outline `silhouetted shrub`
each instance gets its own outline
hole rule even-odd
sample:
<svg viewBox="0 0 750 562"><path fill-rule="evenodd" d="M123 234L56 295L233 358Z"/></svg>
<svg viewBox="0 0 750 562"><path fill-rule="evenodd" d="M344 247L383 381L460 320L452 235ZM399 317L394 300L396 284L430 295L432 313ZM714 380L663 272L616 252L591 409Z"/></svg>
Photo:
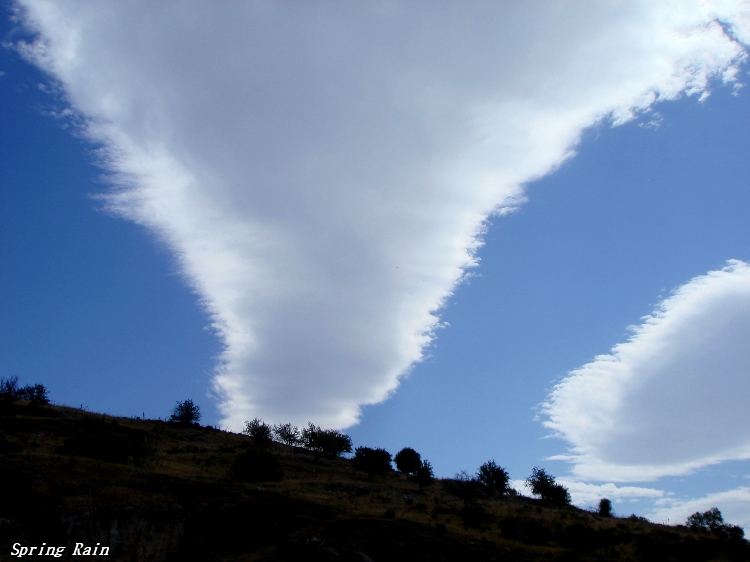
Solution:
<svg viewBox="0 0 750 562"><path fill-rule="evenodd" d="M571 497L567 488L561 484L555 483L542 498L544 501L548 501L549 503L561 506L566 505L570 505L571 501Z"/></svg>
<svg viewBox="0 0 750 562"><path fill-rule="evenodd" d="M493 459L481 465L477 473L477 479L485 493L489 496L496 494L503 495L509 491L509 474L505 469L497 465Z"/></svg>
<svg viewBox="0 0 750 562"><path fill-rule="evenodd" d="M232 477L237 481L248 482L278 481L282 479L283 473L278 458L268 451L257 449L250 449L237 457L234 462L232 470Z"/></svg>
<svg viewBox="0 0 750 562"><path fill-rule="evenodd" d="M714 507L702 513L697 512L688 517L686 524L689 528L697 530L703 530L718 536L729 539L738 540L744 539L744 531L741 527L724 523L723 516L718 508Z"/></svg>
<svg viewBox="0 0 750 562"><path fill-rule="evenodd" d="M710 532L714 532L724 526L723 516L718 508L714 507L703 513L697 512L688 517L686 524L689 527L693 529L701 529Z"/></svg>
<svg viewBox="0 0 750 562"><path fill-rule="evenodd" d="M352 464L355 469L368 473L368 479L371 480L376 476L382 476L392 470L391 463L391 454L384 449L380 448L374 449L366 447L359 447L355 449L355 454L352 460Z"/></svg>
<svg viewBox="0 0 750 562"><path fill-rule="evenodd" d="M48 391L43 384L36 384L34 385L28 385L22 389L22 398L23 398L29 401L31 406L37 406L46 405L50 403L48 396Z"/></svg>
<svg viewBox="0 0 750 562"><path fill-rule="evenodd" d="M272 441L272 431L271 427L260 419L257 417L251 421L246 421L242 433L252 438L255 445L259 447L268 447Z"/></svg>
<svg viewBox="0 0 750 562"><path fill-rule="evenodd" d="M397 469L401 472L414 476L419 468L422 464L420 454L415 451L414 449L406 447L397 453L394 459Z"/></svg>
<svg viewBox="0 0 750 562"><path fill-rule="evenodd" d="M463 500L465 508L478 498L483 495L482 486L480 482L475 478L471 476L465 471L461 471L455 475L454 479L446 480L442 480L442 485L445 490L451 494Z"/></svg>
<svg viewBox="0 0 750 562"><path fill-rule="evenodd" d="M543 501L557 505L568 505L571 501L570 495L567 489L563 485L556 483L555 478L547 473L544 469L538 467L534 467L531 474L526 480L527 485L532 489L532 493L539 496Z"/></svg>
<svg viewBox="0 0 750 562"><path fill-rule="evenodd" d="M598 512L599 516L610 517L613 515L612 508L612 502L606 498L602 498L599 503Z"/></svg>
<svg viewBox="0 0 750 562"><path fill-rule="evenodd" d="M426 460L421 462L419 468L415 471L414 478L418 485L420 492L422 491L424 487L431 485L435 481L433 468L430 462Z"/></svg>
<svg viewBox="0 0 750 562"><path fill-rule="evenodd" d="M22 389L18 386L18 377L11 377L7 379L0 377L0 400L4 403L11 403L21 398Z"/></svg>
<svg viewBox="0 0 750 562"><path fill-rule="evenodd" d="M301 439L303 446L314 453L316 460L320 454L327 457L336 457L352 451L352 446L351 437L337 430L323 429L308 422L308 426L302 429L301 434Z"/></svg>
<svg viewBox="0 0 750 562"><path fill-rule="evenodd" d="M734 540L744 540L744 530L741 526L727 524L723 530L726 534L727 538Z"/></svg>
<svg viewBox="0 0 750 562"><path fill-rule="evenodd" d="M290 446L295 446L301 444L301 439L299 429L295 426L289 423L278 425L274 425L272 430L278 441Z"/></svg>
<svg viewBox="0 0 750 562"><path fill-rule="evenodd" d="M4 405L9 405L21 399L29 400L31 406L39 406L49 404L48 393L47 389L42 384L28 385L21 388L18 383L18 377L11 377L7 379L0 377L0 403Z"/></svg>
<svg viewBox="0 0 750 562"><path fill-rule="evenodd" d="M191 399L189 399L177 403L169 420L183 425L191 425L198 424L202 416L200 412L200 407L194 403Z"/></svg>

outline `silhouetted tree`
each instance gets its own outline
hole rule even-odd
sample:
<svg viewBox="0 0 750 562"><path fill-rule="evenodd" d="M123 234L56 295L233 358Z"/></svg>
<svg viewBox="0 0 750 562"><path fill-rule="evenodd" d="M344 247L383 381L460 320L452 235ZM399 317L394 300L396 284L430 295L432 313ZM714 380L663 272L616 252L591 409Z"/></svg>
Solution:
<svg viewBox="0 0 750 562"><path fill-rule="evenodd" d="M200 407L194 403L191 399L189 399L177 403L168 421L179 423L183 425L189 425L198 424L202 416L200 412Z"/></svg>
<svg viewBox="0 0 750 562"><path fill-rule="evenodd" d="M257 417L251 421L246 421L242 433L252 438L255 446L262 447L268 447L272 441L272 431L271 427L260 419Z"/></svg>
<svg viewBox="0 0 750 562"><path fill-rule="evenodd" d="M693 529L702 529L711 532L715 531L724 525L723 517L719 509L714 507L703 513L697 512L688 517L687 522L687 526Z"/></svg>
<svg viewBox="0 0 750 562"><path fill-rule="evenodd" d="M433 468L430 462L424 459L413 475L419 487L420 493L423 489L423 488L432 484L435 481Z"/></svg>
<svg viewBox="0 0 750 562"><path fill-rule="evenodd" d="M532 493L539 496L543 501L558 505L568 505L571 501L570 495L567 489L562 485L556 482L554 477L550 475L543 469L538 467L534 467L531 474L526 480L527 485L532 489Z"/></svg>
<svg viewBox="0 0 750 562"><path fill-rule="evenodd" d="M278 441L290 446L295 446L301 444L301 441L299 429L295 426L289 423L278 425L274 425L272 430Z"/></svg>
<svg viewBox="0 0 750 562"><path fill-rule="evenodd" d="M542 496L542 499L556 505L570 505L571 501L571 497L568 489L561 484L555 483L547 493L546 498Z"/></svg>
<svg viewBox="0 0 750 562"><path fill-rule="evenodd" d="M723 516L718 508L714 507L702 513L697 512L688 517L686 524L692 529L697 529L702 530L731 539L743 539L744 535L744 531L741 527L724 523Z"/></svg>
<svg viewBox="0 0 750 562"><path fill-rule="evenodd" d="M31 406L37 406L46 405L50 403L48 396L48 391L43 384L37 384L33 385L28 385L21 389L21 397L29 401Z"/></svg>
<svg viewBox="0 0 750 562"><path fill-rule="evenodd" d="M323 429L309 422L306 427L301 430L301 438L303 446L313 452L317 461L320 454L329 457L339 456L344 453L349 453L352 449L351 437L337 430L327 429Z"/></svg>
<svg viewBox="0 0 750 562"><path fill-rule="evenodd" d="M11 377L7 379L0 377L0 400L4 403L11 403L21 398L22 389L18 386L18 377Z"/></svg>
<svg viewBox="0 0 750 562"><path fill-rule="evenodd" d="M609 517L613 516L612 507L612 502L606 498L602 498L599 503L598 512L600 516Z"/></svg>
<svg viewBox="0 0 750 562"><path fill-rule="evenodd" d="M477 473L477 478L485 493L489 496L496 494L503 495L509 492L509 474L505 469L497 465L493 459L481 465Z"/></svg>
<svg viewBox="0 0 750 562"><path fill-rule="evenodd" d="M359 447L355 449L355 454L351 461L355 469L368 473L368 479L371 480L376 476L381 476L388 473L392 469L391 464L391 454L384 449L380 448L374 449L366 447Z"/></svg>
<svg viewBox="0 0 750 562"><path fill-rule="evenodd" d="M422 464L421 457L414 449L406 447L397 453L394 459L397 469L401 472L414 476Z"/></svg>
<svg viewBox="0 0 750 562"><path fill-rule="evenodd" d="M49 404L48 391L42 384L29 385L22 387L19 386L18 377L11 377L7 379L0 377L0 403L7 405L12 404L18 400L23 399L28 400L31 406L39 406Z"/></svg>

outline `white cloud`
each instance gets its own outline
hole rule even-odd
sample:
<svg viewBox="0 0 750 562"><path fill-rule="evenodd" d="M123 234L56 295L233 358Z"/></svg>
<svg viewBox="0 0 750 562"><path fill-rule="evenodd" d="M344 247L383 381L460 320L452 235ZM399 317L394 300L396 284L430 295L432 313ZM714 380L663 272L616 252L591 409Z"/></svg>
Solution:
<svg viewBox="0 0 750 562"><path fill-rule="evenodd" d="M689 516L697 512L704 512L714 507L718 507L726 523L740 526L745 529L746 534L750 533L750 487L739 487L725 492L713 493L697 499L684 500L667 498L657 501L657 506L648 514L648 518L655 522L671 524L684 524Z"/></svg>
<svg viewBox="0 0 750 562"><path fill-rule="evenodd" d="M112 209L158 234L173 251L185 275L211 315L225 346L215 374L226 424L236 428L252 417L343 427L356 422L361 405L385 399L432 339L441 305L472 264L486 216L521 203L524 183L552 171L569 157L583 129L608 117L620 124L659 100L705 91L711 77L733 80L750 39L749 5L746 1L520 2L224 3L19 0L27 26L40 36L22 51L58 81L73 108L88 119L87 134L104 146L103 157L119 188L107 197Z"/></svg>
<svg viewBox="0 0 750 562"><path fill-rule="evenodd" d="M607 498L613 501L624 501L629 500L662 498L666 493L662 490L653 488L632 486L618 486L613 483L599 484L601 485L568 480L566 479L557 479L560 483L567 487L571 495L573 504L581 506L597 506L600 499Z"/></svg>
<svg viewBox="0 0 750 562"><path fill-rule="evenodd" d="M665 492L659 489L633 486L618 486L613 483L599 484L594 484L560 478L555 481L565 486L571 495L571 500L574 505L585 508L597 506L599 501L603 498L607 498L613 501L620 501L644 499L657 499L665 497ZM511 486L526 496L534 496L524 480L515 480L511 482Z"/></svg>
<svg viewBox="0 0 750 562"><path fill-rule="evenodd" d="M597 480L644 481L666 475L686 474L699 467L727 460L750 458L750 379L747 374L750 360L750 265L732 260L726 268L695 278L678 289L636 328L630 341L615 346L611 354L602 356L572 372L555 387L545 408L548 418L544 424L572 444L571 454L567 458L575 463L573 472L580 478Z"/></svg>
<svg viewBox="0 0 750 562"><path fill-rule="evenodd" d="M588 483L561 478L556 478L557 482L565 486L570 492L572 504L585 509L596 508L601 498L607 498L614 502L623 503L638 502L640 513L644 509L642 501L648 506L645 516L652 522L673 525L684 524L689 516L696 512L704 512L714 507L719 507L726 523L745 527L746 534L750 533L750 487L740 487L722 492L708 494L702 498L686 499L677 497L660 489L647 487L618 485L614 483L596 484ZM531 490L526 484L525 480L513 480L510 485L525 496L533 497ZM615 509L617 516L626 516L630 510L619 513Z"/></svg>

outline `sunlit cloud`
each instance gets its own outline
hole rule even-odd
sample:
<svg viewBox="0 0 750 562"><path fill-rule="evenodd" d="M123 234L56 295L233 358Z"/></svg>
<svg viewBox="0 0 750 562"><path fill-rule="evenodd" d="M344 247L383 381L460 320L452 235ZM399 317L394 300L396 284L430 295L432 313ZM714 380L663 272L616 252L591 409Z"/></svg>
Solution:
<svg viewBox="0 0 750 562"><path fill-rule="evenodd" d="M85 119L84 133L101 147L101 163L110 171L113 189L105 195L110 210L149 229L170 248L180 269L207 311L224 346L216 365L215 380L225 424L238 429L250 417L342 427L356 423L362 405L383 401L422 356L440 322L439 309L470 268L477 265L476 253L488 215L505 213L524 202L524 183L549 173L572 155L583 130L602 121L621 125L659 102L687 94L706 95L712 80L734 81L750 40L747 2L732 1L491 3L407 2L338 3L62 2L47 0L19 0L19 17L37 40L16 47L52 77L77 115Z"/></svg>
<svg viewBox="0 0 750 562"><path fill-rule="evenodd" d="M734 489L716 493L712 493L702 497L688 500L673 498L665 498L657 502L656 506L648 515L649 519L655 522L671 524L684 524L688 517L697 511L702 513L714 507L719 508L726 523L740 526L745 528L746 534L750 531L750 487L739 487Z"/></svg>
<svg viewBox="0 0 750 562"><path fill-rule="evenodd" d="M606 498L612 501L653 500L666 497L665 491L655 488L632 486L619 486L613 483L599 484L588 483L561 478L556 478L556 481L566 487L570 494L572 504L583 508L596 508L601 499ZM531 489L524 480L516 480L511 483L512 487L527 497L533 497Z"/></svg>
<svg viewBox="0 0 750 562"><path fill-rule="evenodd" d="M616 345L611 352L573 371L556 386L545 406L546 425L571 444L571 454L562 457L574 463L574 474L583 479L625 481L645 481L663 476L687 474L697 468L724 461L750 459L750 380L748 373L750 358L750 265L740 261L731 261L726 267L695 278L679 288L634 330L629 341Z"/></svg>

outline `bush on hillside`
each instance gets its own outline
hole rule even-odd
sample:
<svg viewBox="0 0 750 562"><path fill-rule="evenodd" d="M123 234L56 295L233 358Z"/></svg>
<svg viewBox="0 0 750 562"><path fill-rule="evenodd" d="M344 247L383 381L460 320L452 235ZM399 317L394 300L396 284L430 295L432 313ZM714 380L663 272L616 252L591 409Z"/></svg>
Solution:
<svg viewBox="0 0 750 562"><path fill-rule="evenodd" d="M301 439L299 429L295 426L289 423L278 425L274 425L272 430L278 441L290 446L295 446L301 444Z"/></svg>
<svg viewBox="0 0 750 562"><path fill-rule="evenodd" d="M414 477L419 487L419 492L423 491L423 488L432 484L435 481L433 468L430 462L425 460L421 462L419 468L415 472Z"/></svg>
<svg viewBox="0 0 750 562"><path fill-rule="evenodd" d="M571 504L571 497L568 489L561 484L555 482L541 499L555 505L562 506Z"/></svg>
<svg viewBox="0 0 750 562"><path fill-rule="evenodd" d="M273 454L268 451L259 449L250 449L237 457L234 462L231 474L234 479L243 482L253 482L278 481L283 478L283 471L277 458Z"/></svg>
<svg viewBox="0 0 750 562"><path fill-rule="evenodd" d="M702 513L697 512L688 517L686 524L689 527L693 529L701 529L710 532L715 532L724 526L723 516L718 508L714 507Z"/></svg>
<svg viewBox="0 0 750 562"><path fill-rule="evenodd" d="M21 398L21 389L18 384L18 377L12 377L8 379L0 378L0 399L4 402L8 402L12 403Z"/></svg>
<svg viewBox="0 0 750 562"><path fill-rule="evenodd" d="M394 459L397 468L400 472L414 476L422 464L421 458L420 454L413 449L408 447L406 447L397 453Z"/></svg>
<svg viewBox="0 0 750 562"><path fill-rule="evenodd" d="M724 523L723 516L718 508L714 507L702 513L697 512L688 517L686 524L690 529L702 530L729 539L744 539L744 531L741 527Z"/></svg>
<svg viewBox="0 0 750 562"><path fill-rule="evenodd" d="M200 407L194 403L191 399L188 399L177 403L169 419L170 422L174 422L183 425L197 425L200 421L202 416L200 411Z"/></svg>
<svg viewBox="0 0 750 562"><path fill-rule="evenodd" d="M22 389L22 397L29 401L31 406L37 406L46 405L50 403L48 396L48 390L41 384L37 384L33 385L28 385Z"/></svg>
<svg viewBox="0 0 750 562"><path fill-rule="evenodd" d="M538 467L534 467L531 474L526 480L527 485L531 488L533 494L539 496L543 501L557 505L569 505L571 501L570 495L567 488L556 482L554 477L550 475L543 469Z"/></svg>
<svg viewBox="0 0 750 562"><path fill-rule="evenodd" d="M45 386L41 384L29 385L22 387L19 386L18 377L11 377L7 379L0 377L0 403L9 405L21 399L28 400L31 406L39 406L49 404L48 391Z"/></svg>
<svg viewBox="0 0 750 562"><path fill-rule="evenodd" d="M477 473L477 479L486 495L491 496L495 494L504 495L509 492L509 474L505 469L497 465L493 459L481 465Z"/></svg>
<svg viewBox="0 0 750 562"><path fill-rule="evenodd" d="M461 471L455 475L453 479L442 481L443 488L449 493L461 499L466 507L473 503L475 500L483 495L482 485L477 478L470 475L465 471Z"/></svg>
<svg viewBox="0 0 750 562"><path fill-rule="evenodd" d="M269 447L272 441L272 428L260 419L257 417L251 421L246 421L242 433L252 438L255 445L259 447Z"/></svg>
<svg viewBox="0 0 750 562"><path fill-rule="evenodd" d="M314 453L316 461L320 455L332 458L340 456L344 453L348 453L352 451L352 445L351 438L347 435L337 430L324 429L309 422L306 427L301 430L301 439L303 446Z"/></svg>
<svg viewBox="0 0 750 562"><path fill-rule="evenodd" d="M354 468L368 474L368 479L373 480L375 476L381 476L386 474L392 470L391 461L391 454L384 449L380 448L374 449L367 447L358 447L352 460L352 464Z"/></svg>
<svg viewBox="0 0 750 562"><path fill-rule="evenodd" d="M598 514L604 517L610 517L613 515L612 506L612 501L606 498L602 498L599 503Z"/></svg>

